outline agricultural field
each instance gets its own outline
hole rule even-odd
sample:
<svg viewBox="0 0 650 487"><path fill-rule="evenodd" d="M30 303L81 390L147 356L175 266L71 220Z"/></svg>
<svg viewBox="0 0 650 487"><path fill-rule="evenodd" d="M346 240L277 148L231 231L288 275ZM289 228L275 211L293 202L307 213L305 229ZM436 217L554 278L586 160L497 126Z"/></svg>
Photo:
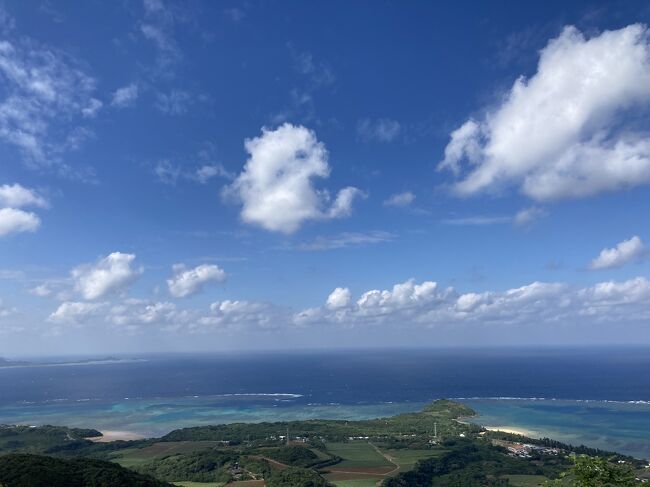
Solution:
<svg viewBox="0 0 650 487"><path fill-rule="evenodd" d="M331 473L323 474L323 477L330 483L337 486L350 487L363 487L380 485L387 476L381 476L369 474L357 473L339 473L333 472Z"/></svg>
<svg viewBox="0 0 650 487"><path fill-rule="evenodd" d="M336 465L336 470L346 470L348 469L369 471L369 469L374 469L382 473L392 470L395 466L380 454L370 443L363 441L355 441L347 443L327 443L327 451L344 459Z"/></svg>
<svg viewBox="0 0 650 487"><path fill-rule="evenodd" d="M355 441L347 443L330 443L326 444L328 452L341 458L342 461L330 467L324 468L328 473L323 476L334 485L345 487L366 487L378 485L390 473L395 471L398 466L388 461L371 443L364 441Z"/></svg>
<svg viewBox="0 0 650 487"><path fill-rule="evenodd" d="M545 482L549 480L548 478L540 475L508 475L503 477L508 479L511 486L516 487L536 487L543 486Z"/></svg>
<svg viewBox="0 0 650 487"><path fill-rule="evenodd" d="M372 479L360 479L329 481L334 485L338 487L376 487L377 483L379 479L370 478Z"/></svg>
<svg viewBox="0 0 650 487"><path fill-rule="evenodd" d="M174 454L183 454L208 449L222 444L215 441L183 441L181 442L158 442L143 448L130 448L121 450L111 455L110 460L128 468L142 464L154 459Z"/></svg>
<svg viewBox="0 0 650 487"><path fill-rule="evenodd" d="M222 483L206 482L207 483L201 482L194 482L189 481L185 482L175 482L172 484L181 487L221 487L226 484Z"/></svg>
<svg viewBox="0 0 650 487"><path fill-rule="evenodd" d="M390 457L392 461L400 467L400 472L410 471L418 461L423 459L440 456L446 452L442 449L436 450L420 450L400 449L398 450L383 450L384 453Z"/></svg>

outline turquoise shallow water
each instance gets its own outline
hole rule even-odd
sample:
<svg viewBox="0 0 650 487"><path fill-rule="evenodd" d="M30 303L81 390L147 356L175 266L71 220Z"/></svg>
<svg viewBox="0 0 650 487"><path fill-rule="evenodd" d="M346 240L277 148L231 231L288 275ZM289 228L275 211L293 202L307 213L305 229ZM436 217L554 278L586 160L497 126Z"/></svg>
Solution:
<svg viewBox="0 0 650 487"><path fill-rule="evenodd" d="M127 399L116 402L92 401L58 402L43 404L25 404L18 406L0 406L0 423L23 424L53 424L80 427L91 427L103 430L131 431L144 436L161 436L176 428L223 423L319 419L339 419L356 420L392 416L400 413L418 411L427 403L422 402L387 403L354 405L330 404L306 404L290 394L272 396L254 395L140 399Z"/></svg>
<svg viewBox="0 0 650 487"><path fill-rule="evenodd" d="M520 399L500 398L463 400L480 414L471 421L485 426L498 427L511 427L525 429L532 437L547 437L576 445L584 444L592 447L616 451L641 458L650 459L650 402L580 401L537 399Z"/></svg>
<svg viewBox="0 0 650 487"><path fill-rule="evenodd" d="M57 402L43 404L27 404L0 407L0 423L43 424L54 424L133 432L146 436L161 436L176 428L221 423L319 419L345 419L354 420L388 416L420 410L426 402L411 402L364 404L305 404L301 397L280 394L268 396L255 395L140 399L127 399L112 402L94 401ZM470 421L487 426L520 428L528 431L531 436L552 438L576 445L583 444L593 447L617 451L642 458L650 458L650 403L639 403L526 399L462 399L480 414Z"/></svg>

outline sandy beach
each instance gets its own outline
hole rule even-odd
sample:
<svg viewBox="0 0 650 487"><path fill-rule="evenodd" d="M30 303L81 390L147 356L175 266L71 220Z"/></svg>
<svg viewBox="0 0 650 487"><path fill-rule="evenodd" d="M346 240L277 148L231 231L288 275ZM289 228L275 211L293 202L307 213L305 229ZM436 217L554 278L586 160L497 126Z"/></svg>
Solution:
<svg viewBox="0 0 650 487"><path fill-rule="evenodd" d="M535 438L540 437L538 433L523 428L508 426L482 426L486 429L492 431L497 431L514 434L526 436L530 438Z"/></svg>
<svg viewBox="0 0 650 487"><path fill-rule="evenodd" d="M107 430L102 432L103 436L99 437L86 438L95 442L108 442L122 440L126 441L143 439L145 437L134 432L126 431Z"/></svg>

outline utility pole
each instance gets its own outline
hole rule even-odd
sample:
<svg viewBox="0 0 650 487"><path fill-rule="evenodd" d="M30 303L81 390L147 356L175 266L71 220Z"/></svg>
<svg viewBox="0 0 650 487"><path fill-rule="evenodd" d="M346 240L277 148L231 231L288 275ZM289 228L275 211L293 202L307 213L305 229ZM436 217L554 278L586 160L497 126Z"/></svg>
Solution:
<svg viewBox="0 0 650 487"><path fill-rule="evenodd" d="M437 422L434 422L434 436L437 440Z"/></svg>

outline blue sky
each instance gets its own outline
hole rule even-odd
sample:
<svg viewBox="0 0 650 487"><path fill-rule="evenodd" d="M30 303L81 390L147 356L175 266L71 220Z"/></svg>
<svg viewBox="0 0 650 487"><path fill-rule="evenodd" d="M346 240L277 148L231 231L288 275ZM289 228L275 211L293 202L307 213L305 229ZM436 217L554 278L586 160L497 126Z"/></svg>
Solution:
<svg viewBox="0 0 650 487"><path fill-rule="evenodd" d="M650 129L650 8L643 2L548 2L524 5L519 2L185 2L136 0L120 2L3 2L0 15L0 355L317 347L648 343L650 311L649 240Z"/></svg>

